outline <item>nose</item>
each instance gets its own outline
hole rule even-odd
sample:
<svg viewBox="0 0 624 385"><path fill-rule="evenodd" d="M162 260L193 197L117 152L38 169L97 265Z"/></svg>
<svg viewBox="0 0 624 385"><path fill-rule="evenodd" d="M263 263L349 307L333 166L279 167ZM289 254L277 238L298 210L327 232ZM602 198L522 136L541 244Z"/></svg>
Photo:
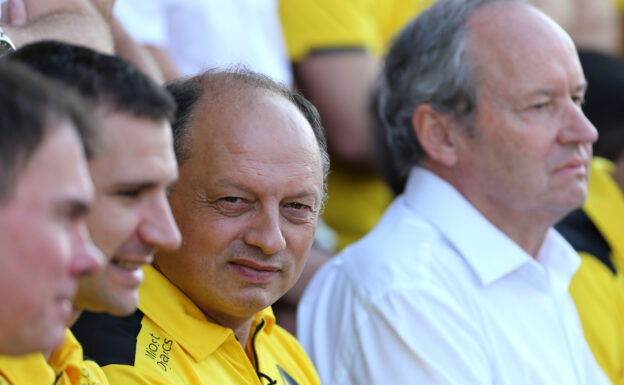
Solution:
<svg viewBox="0 0 624 385"><path fill-rule="evenodd" d="M94 274L103 268L106 262L105 256L93 242L87 229L86 224L79 224L73 231L71 238L71 248L70 273L72 276L79 277Z"/></svg>
<svg viewBox="0 0 624 385"><path fill-rule="evenodd" d="M139 226L139 235L142 241L147 244L152 246L157 249L165 251L171 251L176 249L180 246L182 238L174 218L169 204L164 192L153 199L153 204L148 206L145 212L145 216Z"/></svg>
<svg viewBox="0 0 624 385"><path fill-rule="evenodd" d="M279 207L275 208L266 208L260 209L250 221L248 227L242 236L245 243L259 248L264 254L269 255L274 254L284 249L286 245L286 241L283 235L280 225L280 220Z"/></svg>
<svg viewBox="0 0 624 385"><path fill-rule="evenodd" d="M590 144L595 142L598 137L598 133L595 127L587 118L580 107L576 104L571 102L571 107L568 113L568 119L564 128L559 134L559 141L563 144Z"/></svg>

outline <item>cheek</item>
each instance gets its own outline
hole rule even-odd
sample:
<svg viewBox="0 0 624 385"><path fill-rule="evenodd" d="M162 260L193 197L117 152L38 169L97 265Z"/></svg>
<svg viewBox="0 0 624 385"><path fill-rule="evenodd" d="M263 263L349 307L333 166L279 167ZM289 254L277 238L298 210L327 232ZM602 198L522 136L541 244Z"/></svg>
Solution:
<svg viewBox="0 0 624 385"><path fill-rule="evenodd" d="M51 301L51 297L55 295L62 280L67 276L70 252L69 241L65 242L62 241L63 237L52 234L48 234L45 236L38 237L38 240L29 244L28 250L24 250L24 255L22 268L23 274L20 278L18 286L22 294L23 307L28 308L29 307L34 311L37 309L45 309L45 305Z"/></svg>
<svg viewBox="0 0 624 385"><path fill-rule="evenodd" d="M232 218L219 215L204 215L206 216L197 215L192 222L188 222L181 230L183 238L183 244L187 247L191 247L201 250L211 250L213 253L220 254L233 242L238 239L241 239L248 225L248 221L243 217L238 217Z"/></svg>
<svg viewBox="0 0 624 385"><path fill-rule="evenodd" d="M294 272L298 275L303 269L310 249L314 240L315 230L315 226L295 226L295 228L290 228L284 231L284 235L286 239L288 250L288 254L291 259L291 263Z"/></svg>
<svg viewBox="0 0 624 385"><path fill-rule="evenodd" d="M136 231L140 221L140 216L135 213L132 209L121 210L118 205L109 204L99 206L89 215L88 222L88 227L92 240L105 255L108 258L112 257L121 247Z"/></svg>

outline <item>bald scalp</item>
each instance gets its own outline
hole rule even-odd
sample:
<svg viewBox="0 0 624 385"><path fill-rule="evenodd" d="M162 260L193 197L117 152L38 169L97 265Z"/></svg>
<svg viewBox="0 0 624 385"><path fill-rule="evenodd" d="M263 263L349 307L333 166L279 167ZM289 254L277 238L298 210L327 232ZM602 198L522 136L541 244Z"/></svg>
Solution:
<svg viewBox="0 0 624 385"><path fill-rule="evenodd" d="M287 87L274 81L267 76L242 69L235 69L227 71L211 70L195 76L170 83L167 88L174 98L178 107L172 126L176 156L180 165L189 160L192 154L192 129L197 123L196 118L200 116L207 116L206 109L219 113L235 113L242 110L246 104L253 103L259 94L250 91L258 91L275 95L285 99L294 105L310 124L320 151L323 167L324 181L329 173L329 159L324 131L317 109L306 99L300 94L291 90ZM228 106L240 106L238 110ZM207 120L205 124L211 123Z"/></svg>

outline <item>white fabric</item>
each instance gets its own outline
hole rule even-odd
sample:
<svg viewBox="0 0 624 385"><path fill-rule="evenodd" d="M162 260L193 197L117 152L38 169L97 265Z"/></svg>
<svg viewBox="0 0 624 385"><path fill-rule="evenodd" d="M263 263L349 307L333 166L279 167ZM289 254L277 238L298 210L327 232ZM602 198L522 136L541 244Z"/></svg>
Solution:
<svg viewBox="0 0 624 385"><path fill-rule="evenodd" d="M415 168L411 173L405 193L394 201L374 230L364 238L346 249L318 272L309 285L299 306L297 327L299 340L309 354L325 384L439 384L480 385L495 384L586 385L609 384L585 342L575 307L567 291L571 277L580 264L579 256L555 230L550 230L540 251L537 262L488 221L448 183L422 168Z"/></svg>
<svg viewBox="0 0 624 385"><path fill-rule="evenodd" d="M242 64L253 70L267 75L278 81L288 85L292 84L292 76L278 12L277 0L117 0L113 12L135 40L141 43L163 47L169 53L182 75L192 75L213 67L225 67Z"/></svg>

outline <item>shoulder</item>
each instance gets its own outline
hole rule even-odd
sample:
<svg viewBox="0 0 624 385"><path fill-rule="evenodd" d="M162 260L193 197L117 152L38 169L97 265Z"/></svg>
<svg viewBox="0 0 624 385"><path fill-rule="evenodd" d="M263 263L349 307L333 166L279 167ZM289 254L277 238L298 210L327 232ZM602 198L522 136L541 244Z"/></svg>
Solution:
<svg viewBox="0 0 624 385"><path fill-rule="evenodd" d="M471 276L472 272L461 257L438 230L419 216L407 213L400 200L394 202L375 228L361 240L349 246L327 264L320 269L311 284L314 288L310 290L318 295L323 291L332 298L337 293L349 292L370 302L375 302L377 298L392 292L421 288L426 284L437 285L438 280L446 280L451 276L464 277Z"/></svg>

